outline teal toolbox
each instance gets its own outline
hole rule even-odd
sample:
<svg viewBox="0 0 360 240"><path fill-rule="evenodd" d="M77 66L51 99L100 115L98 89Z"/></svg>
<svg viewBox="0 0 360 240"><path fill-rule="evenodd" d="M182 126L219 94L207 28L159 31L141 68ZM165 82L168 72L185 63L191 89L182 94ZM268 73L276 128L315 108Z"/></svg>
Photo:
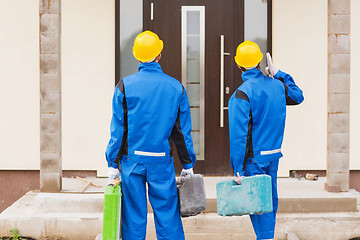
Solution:
<svg viewBox="0 0 360 240"><path fill-rule="evenodd" d="M217 183L216 187L217 195L217 211L219 215L226 216L238 215L255 214L260 214L270 212L273 210L271 181L271 177L268 175L257 175L242 179L241 185L239 185L232 179L224 181Z"/></svg>

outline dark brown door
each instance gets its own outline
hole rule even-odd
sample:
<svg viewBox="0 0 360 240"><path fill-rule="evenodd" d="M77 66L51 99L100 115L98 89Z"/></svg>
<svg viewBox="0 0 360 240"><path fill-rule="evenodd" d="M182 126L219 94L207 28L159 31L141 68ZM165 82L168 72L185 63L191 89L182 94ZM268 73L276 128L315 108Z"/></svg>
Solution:
<svg viewBox="0 0 360 240"><path fill-rule="evenodd" d="M229 133L227 105L230 97L235 90L241 83L240 72L234 61L234 57L237 45L243 40L244 26L243 21L244 17L243 0L144 0L144 23L144 30L151 30L158 34L164 43L164 47L160 63L165 73L181 81L186 88L190 101L192 113L194 146L199 159L195 167L195 172L210 175L219 175L232 174L230 163ZM221 61L221 35L223 35L224 43L223 65ZM177 172L181 171L180 161L174 160ZM223 71L223 91L221 91L221 75ZM222 94L223 96L224 109L220 109ZM223 125L221 125L221 110L223 114ZM191 48L198 49L192 53Z"/></svg>

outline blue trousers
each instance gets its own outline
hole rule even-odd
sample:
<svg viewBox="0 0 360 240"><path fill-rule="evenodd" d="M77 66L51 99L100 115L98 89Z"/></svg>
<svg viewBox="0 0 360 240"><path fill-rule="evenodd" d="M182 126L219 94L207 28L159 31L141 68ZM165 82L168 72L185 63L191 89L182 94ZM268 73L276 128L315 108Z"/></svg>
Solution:
<svg viewBox="0 0 360 240"><path fill-rule="evenodd" d="M272 190L273 210L272 212L266 213L259 215L250 215L251 221L256 235L258 240L265 239L270 239L274 238L275 227L276 219L276 215L278 207L277 181L277 173L278 169L279 159L258 162L258 161L252 159L248 159L246 165L245 176L252 176L256 175L265 174L270 175L272 180Z"/></svg>
<svg viewBox="0 0 360 240"><path fill-rule="evenodd" d="M121 169L122 191L123 196L122 203L122 240L145 240L146 236L147 216L147 207L146 182L148 185L148 194L150 202L154 212L156 232L158 240L185 240L184 233L180 215L174 167L172 159L167 162L160 164L145 164L132 162L128 159L121 159Z"/></svg>

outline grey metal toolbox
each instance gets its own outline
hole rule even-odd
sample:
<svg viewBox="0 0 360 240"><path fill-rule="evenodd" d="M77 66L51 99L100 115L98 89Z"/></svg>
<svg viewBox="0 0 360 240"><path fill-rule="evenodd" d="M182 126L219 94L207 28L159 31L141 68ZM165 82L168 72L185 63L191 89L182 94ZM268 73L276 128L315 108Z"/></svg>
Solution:
<svg viewBox="0 0 360 240"><path fill-rule="evenodd" d="M182 217L193 216L199 214L206 209L206 197L204 183L202 174L195 174L193 175L187 175L177 180L177 186L179 198L180 210L180 214Z"/></svg>

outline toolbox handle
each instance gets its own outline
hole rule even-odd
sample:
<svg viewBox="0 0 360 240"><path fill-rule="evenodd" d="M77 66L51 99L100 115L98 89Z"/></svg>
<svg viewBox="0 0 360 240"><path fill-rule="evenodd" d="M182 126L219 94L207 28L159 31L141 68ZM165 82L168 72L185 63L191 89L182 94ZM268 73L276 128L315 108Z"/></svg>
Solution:
<svg viewBox="0 0 360 240"><path fill-rule="evenodd" d="M246 177L242 179L241 184L239 184L234 180L232 180L232 186L230 187L234 188L238 188L242 187L243 184L247 181Z"/></svg>
<svg viewBox="0 0 360 240"><path fill-rule="evenodd" d="M241 184L238 184L235 180L231 180L233 181L230 183L232 183L231 187L233 188L238 187L240 186L241 188Z"/></svg>
<svg viewBox="0 0 360 240"><path fill-rule="evenodd" d="M120 184L122 182L117 178L115 178L115 179L109 182L108 185L109 186L113 186L114 187Z"/></svg>

